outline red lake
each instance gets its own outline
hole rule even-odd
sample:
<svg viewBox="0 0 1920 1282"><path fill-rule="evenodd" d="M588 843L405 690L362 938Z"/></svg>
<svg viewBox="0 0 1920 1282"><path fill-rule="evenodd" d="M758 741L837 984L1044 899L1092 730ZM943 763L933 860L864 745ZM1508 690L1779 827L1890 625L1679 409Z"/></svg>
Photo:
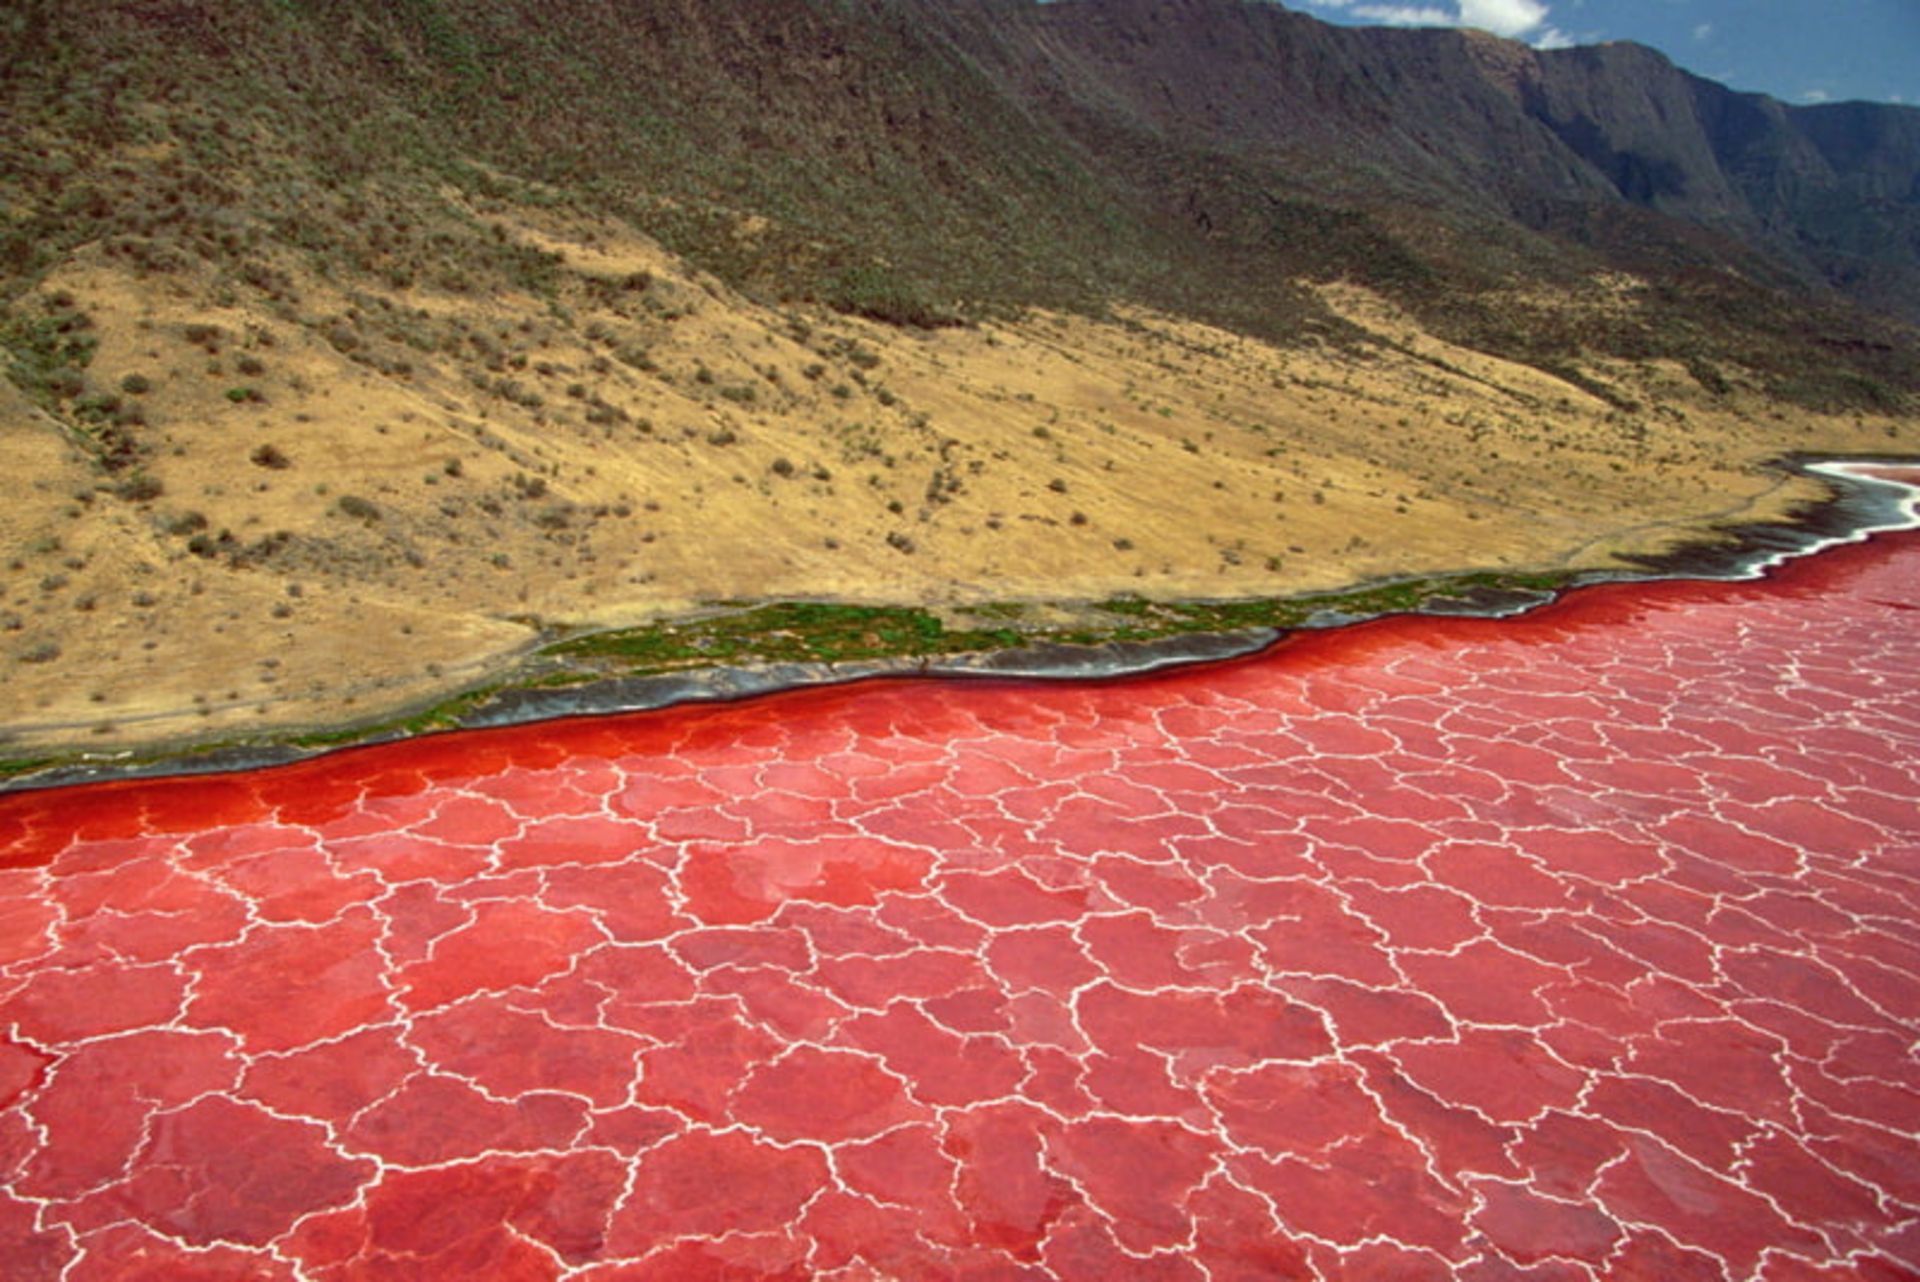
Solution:
<svg viewBox="0 0 1920 1282"><path fill-rule="evenodd" d="M1896 1279L1920 1274L1920 538L1895 533L1788 564L1761 582L1599 585L1513 620L1402 618L1292 638L1259 658L1103 684L896 681L412 741L239 775L100 785L0 796L0 1269L24 1279L1419 1279Z"/></svg>

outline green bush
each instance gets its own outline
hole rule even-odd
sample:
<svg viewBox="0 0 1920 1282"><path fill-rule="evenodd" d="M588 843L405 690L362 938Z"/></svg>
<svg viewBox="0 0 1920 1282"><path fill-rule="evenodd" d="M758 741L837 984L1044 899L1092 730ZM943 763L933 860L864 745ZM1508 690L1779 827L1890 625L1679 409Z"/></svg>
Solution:
<svg viewBox="0 0 1920 1282"><path fill-rule="evenodd" d="M164 492L164 487L159 479L140 471L116 487L114 493L122 499L131 502L148 502L161 496Z"/></svg>
<svg viewBox="0 0 1920 1282"><path fill-rule="evenodd" d="M951 308L935 303L916 286L904 280L887 267L869 263L843 273L827 287L825 301L835 310L888 324L929 329L963 324L965 319Z"/></svg>

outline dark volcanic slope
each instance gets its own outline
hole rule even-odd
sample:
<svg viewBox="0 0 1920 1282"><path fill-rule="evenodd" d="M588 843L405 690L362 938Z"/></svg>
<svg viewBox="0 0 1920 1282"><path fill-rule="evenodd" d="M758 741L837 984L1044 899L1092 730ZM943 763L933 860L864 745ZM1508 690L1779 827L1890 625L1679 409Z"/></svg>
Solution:
<svg viewBox="0 0 1920 1282"><path fill-rule="evenodd" d="M1352 274L1434 307L1434 296L1512 273L1549 279L1602 264L1677 278L1693 296L1683 319L1713 328L1732 310L1754 309L1778 326L1756 285L1822 297L1831 289L1909 320L1920 319L1920 109L1859 103L1798 109L1689 75L1649 48L1628 44L1545 52L1471 32L1338 28L1272 5L1215 0L1066 0L1052 5L929 5L952 16L956 37L1001 82L1081 145L1088 164L1122 178L1141 204L1216 241L1255 250L1289 269Z"/></svg>
<svg viewBox="0 0 1920 1282"><path fill-rule="evenodd" d="M959 23L965 43L1040 112L1088 138L1131 133L1187 155L1218 153L1266 168L1304 194L1386 205L1415 200L1457 216L1515 220L1539 228L1603 220L1610 205L1666 215L1756 251L1803 279L1854 288L1873 275L1887 285L1920 269L1920 109L1862 103L1796 108L1691 76L1651 49L1630 44L1542 52L1473 32L1337 28L1273 5L1222 0L1065 0L1045 7L981 4ZM1885 289L1877 297L1920 317L1920 290ZM1678 244L1699 241L1692 230L1669 226L1665 234Z"/></svg>
<svg viewBox="0 0 1920 1282"><path fill-rule="evenodd" d="M0 109L13 125L0 188L15 216L0 232L0 265L17 283L66 247L115 233L175 233L216 258L250 234L331 256L347 268L394 269L393 236L318 213L314 194L350 192L389 224L408 224L409 185L426 181L566 201L617 211L730 279L773 295L816 297L887 319L928 323L972 306L1133 299L1277 337L1330 324L1295 282L1344 276L1389 293L1445 335L1546 364L1588 352L1745 363L1793 399L1886 401L1920 385L1908 323L1920 320L1920 109L1859 104L1797 109L1700 80L1638 45L1542 52L1470 32L1336 28L1272 4L1227 0L548 0L141 0L23 0L0 17ZM1648 306L1546 313L1513 304L1514 285L1574 298L1607 266L1657 278ZM138 144L180 144L152 166L101 163Z"/></svg>

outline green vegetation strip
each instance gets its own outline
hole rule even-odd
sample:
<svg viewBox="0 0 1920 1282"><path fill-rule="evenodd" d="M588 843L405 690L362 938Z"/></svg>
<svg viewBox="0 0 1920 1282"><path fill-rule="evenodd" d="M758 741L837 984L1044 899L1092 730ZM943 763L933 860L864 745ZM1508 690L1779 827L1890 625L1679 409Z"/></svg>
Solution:
<svg viewBox="0 0 1920 1282"><path fill-rule="evenodd" d="M956 629L925 608L789 602L737 609L707 617L583 635L543 648L540 658L561 663L582 676L640 675L708 667L800 662L831 663L892 658L924 658L1015 649L1049 643L1087 645L1154 640L1178 635L1240 631L1255 628L1292 629L1327 615L1358 618L1414 610L1430 604L1484 593L1547 592L1566 586L1567 574L1476 574L1405 581L1313 596L1208 602L1158 602L1136 597L1117 597L1081 609L1078 624L1059 626L1032 622L1041 609L1007 602L957 610L998 626Z"/></svg>
<svg viewBox="0 0 1920 1282"><path fill-rule="evenodd" d="M1566 586L1571 576L1557 573L1507 574L1487 572L1460 576L1407 580L1336 593L1292 597L1213 602L1157 603L1134 597L1115 598L1101 604L1098 609L1139 621L1132 628L1118 629L1110 639L1124 640L1192 632L1215 632L1267 627L1285 630L1306 625L1318 616L1333 615L1360 618L1408 612L1430 605L1486 593L1553 592Z"/></svg>
<svg viewBox="0 0 1920 1282"><path fill-rule="evenodd" d="M581 636L546 648L542 655L566 661L584 661L598 670L616 669L626 673L679 670L687 667L792 662L831 663L897 657L915 657L1014 648L1031 642L1031 636L1009 627L981 630L951 630L934 614L919 608L862 606L787 601L707 618Z"/></svg>
<svg viewBox="0 0 1920 1282"><path fill-rule="evenodd" d="M1005 651L1046 644L1100 645L1261 628L1293 629L1322 618L1367 618L1490 593L1551 592L1568 586L1572 575L1479 573L1394 582L1344 592L1295 597L1203 602L1161 602L1125 595L1078 608L1079 622L1063 626L1037 617L1059 618L1060 604L987 603L954 611L995 626L957 629L926 608L810 602L732 603L713 615L574 637L543 647L514 674L417 711L379 722L170 747L108 759L85 752L0 760L0 781L70 766L109 765L135 768L194 761L220 753L279 746L318 751L460 728L473 712L508 690L581 686L605 679L781 663L837 663Z"/></svg>

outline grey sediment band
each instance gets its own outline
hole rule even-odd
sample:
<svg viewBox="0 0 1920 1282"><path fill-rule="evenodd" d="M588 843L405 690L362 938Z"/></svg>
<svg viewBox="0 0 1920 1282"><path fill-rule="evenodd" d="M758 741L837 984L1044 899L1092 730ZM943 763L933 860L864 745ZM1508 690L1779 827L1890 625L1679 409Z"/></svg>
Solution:
<svg viewBox="0 0 1920 1282"><path fill-rule="evenodd" d="M1085 645L1045 642L1027 647L984 653L826 663L783 663L744 668L718 667L677 673L611 678L585 685L551 690L534 688L506 689L460 719L461 728L496 727L564 717L650 710L690 703L731 701L789 690L837 685L888 677L964 677L1046 680L1102 680L1143 674L1167 668L1242 657L1264 650L1282 634L1273 628L1261 628L1227 633L1203 633Z"/></svg>

